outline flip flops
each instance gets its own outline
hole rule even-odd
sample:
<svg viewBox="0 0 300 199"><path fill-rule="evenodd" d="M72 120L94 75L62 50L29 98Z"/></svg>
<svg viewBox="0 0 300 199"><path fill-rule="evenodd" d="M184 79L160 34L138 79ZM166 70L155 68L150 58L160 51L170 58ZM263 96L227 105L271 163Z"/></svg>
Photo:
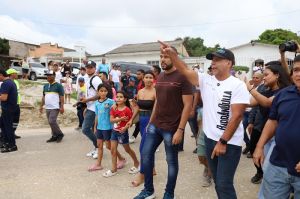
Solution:
<svg viewBox="0 0 300 199"><path fill-rule="evenodd" d="M106 171L104 174L103 172L103 177L107 177L105 178L111 177L117 174L117 170L116 172L111 172L113 171L110 170Z"/></svg>
<svg viewBox="0 0 300 199"><path fill-rule="evenodd" d="M88 168L88 171L91 172L99 170L102 170L103 168L103 167L95 164Z"/></svg>
<svg viewBox="0 0 300 199"><path fill-rule="evenodd" d="M135 174L139 172L139 168L133 167L129 169L128 173L133 174Z"/></svg>

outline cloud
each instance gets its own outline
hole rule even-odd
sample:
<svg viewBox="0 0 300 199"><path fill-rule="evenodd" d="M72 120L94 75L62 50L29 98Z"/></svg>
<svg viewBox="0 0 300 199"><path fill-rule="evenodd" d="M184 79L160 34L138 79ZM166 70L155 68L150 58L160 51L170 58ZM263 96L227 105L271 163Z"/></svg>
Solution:
<svg viewBox="0 0 300 199"><path fill-rule="evenodd" d="M77 0L72 2L59 0L44 1L26 0L28 1L2 0L0 23L1 27L9 27L0 30L0 35L7 35L11 38L34 43L49 42L56 42L63 46L70 47L78 43L85 45L88 52L99 54L106 52L123 44L155 41L159 39L164 40L172 40L178 37L202 37L207 45L212 46L218 43L222 46L231 47L257 38L264 30L272 28L286 28L296 32L300 30L300 24L297 20L300 16L300 12L288 12L295 10L296 0L288 0L284 1L276 0L260 0L244 1L232 0L222 1L216 0L204 1L192 0L184 2L177 0L167 0L161 1L157 0L147 1L130 0L124 1L117 0L103 1L92 0L88 1Z"/></svg>

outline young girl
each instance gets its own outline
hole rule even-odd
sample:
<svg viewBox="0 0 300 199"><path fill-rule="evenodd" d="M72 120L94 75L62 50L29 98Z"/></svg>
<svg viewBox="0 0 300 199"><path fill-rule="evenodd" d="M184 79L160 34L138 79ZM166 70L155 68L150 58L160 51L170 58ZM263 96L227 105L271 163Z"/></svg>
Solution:
<svg viewBox="0 0 300 199"><path fill-rule="evenodd" d="M117 150L118 144L122 144L126 152L130 155L134 162L134 166L128 171L131 174L135 174L139 172L139 162L137 159L135 152L130 148L129 143L129 138L128 131L127 131L129 127L127 124L130 119L131 119L132 115L132 111L131 111L129 103L128 98L124 92L118 90L117 95L116 104L116 108L112 108L110 112L110 121L115 124L114 125L112 132L111 139L111 145L112 165L112 169L107 171L102 175L105 177L109 177L113 176L117 174Z"/></svg>
<svg viewBox="0 0 300 199"><path fill-rule="evenodd" d="M115 102L107 96L111 96L111 90L107 84L100 84L97 89L99 97L101 97L95 103L95 113L96 115L95 120L94 131L96 135L97 139L98 153L98 158L96 163L91 166L88 170L91 171L102 170L103 168L101 164L103 155L103 142L105 142L106 146L106 148L110 150L111 146L110 140L111 138L112 124L110 121L110 110L112 106L113 106ZM119 162L124 162L125 158L122 157L118 151L116 151Z"/></svg>
<svg viewBox="0 0 300 199"><path fill-rule="evenodd" d="M73 89L72 84L72 78L70 77L70 73L68 72L66 72L66 76L63 80L64 84L65 100L65 104L66 103L70 104L70 97Z"/></svg>

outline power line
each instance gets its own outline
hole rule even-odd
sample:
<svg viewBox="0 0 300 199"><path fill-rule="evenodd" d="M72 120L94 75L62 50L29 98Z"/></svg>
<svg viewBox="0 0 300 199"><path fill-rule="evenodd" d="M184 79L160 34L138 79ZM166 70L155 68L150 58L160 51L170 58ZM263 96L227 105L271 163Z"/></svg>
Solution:
<svg viewBox="0 0 300 199"><path fill-rule="evenodd" d="M265 15L260 16L243 18L227 20L224 20L212 22L205 22L197 24L190 24L170 25L159 25L139 26L117 26L119 25L113 26L103 26L99 25L83 24L72 24L62 23L48 22L37 20L30 20L33 22L50 25L61 26L69 27L88 28L96 28L117 29L140 29L161 28L175 28L192 27L210 25L221 24L239 22L253 20L265 18L275 16L291 14L296 13L300 11L300 9L296 10L288 11L284 12L276 13Z"/></svg>

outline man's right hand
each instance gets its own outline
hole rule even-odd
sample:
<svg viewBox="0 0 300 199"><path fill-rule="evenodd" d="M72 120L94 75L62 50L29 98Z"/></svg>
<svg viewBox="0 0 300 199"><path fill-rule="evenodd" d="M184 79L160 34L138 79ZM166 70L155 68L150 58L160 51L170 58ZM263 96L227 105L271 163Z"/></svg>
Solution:
<svg viewBox="0 0 300 199"><path fill-rule="evenodd" d="M252 134L254 125L252 124L248 124L247 130L248 130L249 135L251 135Z"/></svg>

